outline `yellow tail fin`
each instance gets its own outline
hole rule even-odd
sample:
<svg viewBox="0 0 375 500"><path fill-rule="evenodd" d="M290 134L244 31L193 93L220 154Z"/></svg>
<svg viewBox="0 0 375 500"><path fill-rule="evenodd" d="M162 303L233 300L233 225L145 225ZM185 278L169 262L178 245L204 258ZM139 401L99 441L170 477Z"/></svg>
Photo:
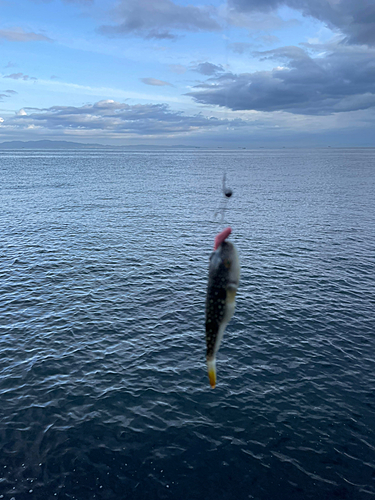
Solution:
<svg viewBox="0 0 375 500"><path fill-rule="evenodd" d="M207 360L208 377L209 377L210 384L212 388L215 388L216 384L216 360L214 357L213 359Z"/></svg>

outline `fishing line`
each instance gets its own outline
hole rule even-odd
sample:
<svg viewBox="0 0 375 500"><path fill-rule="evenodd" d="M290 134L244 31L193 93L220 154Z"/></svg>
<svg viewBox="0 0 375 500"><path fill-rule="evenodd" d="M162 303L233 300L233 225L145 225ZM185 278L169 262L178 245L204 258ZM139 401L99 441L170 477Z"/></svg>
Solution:
<svg viewBox="0 0 375 500"><path fill-rule="evenodd" d="M220 203L219 206L215 212L214 216L215 220L216 218L220 213L221 215L221 224L223 224L224 223L225 215L229 198L231 197L233 193L232 189L226 186L226 172L224 172L222 182L222 193L224 197L222 198Z"/></svg>
<svg viewBox="0 0 375 500"><path fill-rule="evenodd" d="M223 224L225 219L225 215L227 208L229 199L233 193L232 189L226 186L226 169L224 169L222 181L222 194L225 196L221 200L217 209L214 214L214 220L220 213L221 219L220 223ZM229 70L228 56L229 46L229 33L228 10L228 5L226 5L225 16L225 69L227 73ZM227 122L229 122L228 99L229 90L227 87L225 94L225 105L224 118L225 122ZM229 130L228 123L227 124L227 130Z"/></svg>

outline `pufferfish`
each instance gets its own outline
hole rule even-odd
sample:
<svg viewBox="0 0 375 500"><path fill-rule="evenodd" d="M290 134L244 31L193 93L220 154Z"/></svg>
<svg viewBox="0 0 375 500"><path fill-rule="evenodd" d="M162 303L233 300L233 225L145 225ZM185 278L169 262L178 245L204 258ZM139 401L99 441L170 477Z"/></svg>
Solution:
<svg viewBox="0 0 375 500"><path fill-rule="evenodd" d="M235 305L235 298L239 282L240 272L240 265L237 251L234 245L225 239L233 232L229 226L215 237L214 252L210 255L209 274L206 302L206 339L207 351L206 356L209 380L212 388L216 386L216 354L220 346L223 336L226 327L234 313Z"/></svg>

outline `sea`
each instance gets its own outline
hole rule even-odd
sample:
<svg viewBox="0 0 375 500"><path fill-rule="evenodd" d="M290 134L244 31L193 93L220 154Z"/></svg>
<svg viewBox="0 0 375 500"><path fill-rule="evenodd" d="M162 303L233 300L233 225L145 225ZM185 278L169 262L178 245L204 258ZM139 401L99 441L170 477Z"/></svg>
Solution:
<svg viewBox="0 0 375 500"><path fill-rule="evenodd" d="M225 149L113 150L0 150L0 500L337 500L372 500L375 493L375 149ZM209 258L216 233L231 225L231 240L237 248L242 266L235 313L229 324L217 357L217 387L210 389L205 362L205 303ZM226 200L222 191L223 174L234 196Z"/></svg>

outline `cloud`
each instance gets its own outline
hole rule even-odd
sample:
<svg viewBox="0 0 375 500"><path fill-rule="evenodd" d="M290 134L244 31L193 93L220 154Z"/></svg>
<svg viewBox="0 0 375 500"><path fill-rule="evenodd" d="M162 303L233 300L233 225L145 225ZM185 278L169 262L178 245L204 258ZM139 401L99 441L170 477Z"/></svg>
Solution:
<svg viewBox="0 0 375 500"><path fill-rule="evenodd" d="M11 29L5 30L0 30L0 39L5 39L12 42L26 42L43 41L52 42L52 39L44 35L31 32L26 32L21 28L15 28Z"/></svg>
<svg viewBox="0 0 375 500"><path fill-rule="evenodd" d="M268 33L277 30L287 30L301 24L299 20L295 19L284 20L277 12L270 9L264 10L263 8L246 10L244 9L236 9L231 7L226 10L226 22L231 25L241 28L248 29L250 37L255 32L260 32L262 31ZM231 5L231 0L229 0L229 5Z"/></svg>
<svg viewBox="0 0 375 500"><path fill-rule="evenodd" d="M13 90L5 90L1 93L0 94L0 100L3 100L4 97L11 97L13 95L17 94L17 92Z"/></svg>
<svg viewBox="0 0 375 500"><path fill-rule="evenodd" d="M256 147L260 145L285 146L337 145L370 146L374 144L373 133L373 125L375 117L375 109L362 110L327 116L304 116L280 112L265 113L243 112L226 112L226 120L200 115L189 116L173 111L165 105L133 105L107 100L79 107L67 106L55 106L45 109L26 108L19 110L17 114L0 119L0 136L10 140L63 139L81 140L116 144L132 143L183 144L209 146L243 146Z"/></svg>
<svg viewBox="0 0 375 500"><path fill-rule="evenodd" d="M94 135L98 133L101 137L158 136L167 136L192 132L204 129L216 129L220 127L246 125L244 121L238 119L234 120L222 119L211 117L206 117L201 114L191 116L187 116L179 112L171 111L167 105L163 104L131 105L110 100L106 100L80 107L66 106L56 106L45 109L25 108L12 117L6 119L2 125L1 130L9 129L13 131L20 131L33 129L45 134L57 133L69 135Z"/></svg>
<svg viewBox="0 0 375 500"><path fill-rule="evenodd" d="M153 78L141 78L140 80L144 83L148 85L155 86L172 86L170 83L160 80Z"/></svg>
<svg viewBox="0 0 375 500"><path fill-rule="evenodd" d="M375 44L375 3L371 0L228 0L231 12L235 15L239 15L251 12L271 12L282 6L287 6L293 9L300 11L303 15L312 17L324 23L330 28L335 30L339 30L346 36L349 43L358 44Z"/></svg>
<svg viewBox="0 0 375 500"><path fill-rule="evenodd" d="M21 79L25 81L30 80L37 80L37 78L33 77L31 77L20 72L21 73L15 73L8 75L7 75L2 78L8 78L12 79L17 80Z"/></svg>
<svg viewBox="0 0 375 500"><path fill-rule="evenodd" d="M190 32L209 31L217 31L222 28L214 18L215 11L213 7L199 7L188 5L184 6L175 4L172 0L122 0L116 10L116 24L101 26L99 30L102 34L110 36L135 36L150 39L173 39L177 36L175 32L186 31Z"/></svg>
<svg viewBox="0 0 375 500"><path fill-rule="evenodd" d="M184 74L187 70L188 69L184 66L179 64L171 64L168 66L171 72L178 74Z"/></svg>
<svg viewBox="0 0 375 500"><path fill-rule="evenodd" d="M253 46L252 44L248 43L237 42L233 42L228 45L229 49L230 49L235 53L243 55L244 53L250 51Z"/></svg>
<svg viewBox="0 0 375 500"><path fill-rule="evenodd" d="M334 50L322 56L314 58L300 47L292 46L256 53L262 59L275 60L282 63L273 70L239 74L226 73L215 78L211 78L199 85L189 94L199 103L230 107L233 110L280 111L297 114L314 115L326 115L375 107L375 50L362 47L349 47L337 45Z"/></svg>
<svg viewBox="0 0 375 500"><path fill-rule="evenodd" d="M16 91L12 90L4 90L3 92L9 95L13 95L18 94Z"/></svg>
<svg viewBox="0 0 375 500"><path fill-rule="evenodd" d="M210 76L219 74L225 71L223 67L220 64L219 66L208 62L203 62L205 63L201 63L191 69L195 71L207 76Z"/></svg>
<svg viewBox="0 0 375 500"><path fill-rule="evenodd" d="M65 3L74 3L89 4L94 2L94 0L61 0ZM42 1L46 3L53 1L51 0L33 0L34 2L38 2Z"/></svg>
<svg viewBox="0 0 375 500"><path fill-rule="evenodd" d="M277 36L273 35L263 35L258 38L262 43L263 43L266 45L272 45L280 42L280 40Z"/></svg>
<svg viewBox="0 0 375 500"><path fill-rule="evenodd" d="M262 35L260 36L251 37L253 43L235 42L228 44L228 48L235 53L240 54L248 53L257 48L261 48L265 46L271 46L281 42L281 41L277 36L271 35Z"/></svg>

